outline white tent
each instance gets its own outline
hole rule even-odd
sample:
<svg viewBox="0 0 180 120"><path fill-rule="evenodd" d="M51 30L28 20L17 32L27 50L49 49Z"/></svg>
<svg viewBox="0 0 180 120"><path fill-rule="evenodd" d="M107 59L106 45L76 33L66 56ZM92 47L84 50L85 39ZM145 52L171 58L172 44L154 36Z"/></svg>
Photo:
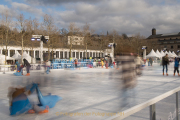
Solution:
<svg viewBox="0 0 180 120"><path fill-rule="evenodd" d="M17 50L16 52L12 57L12 58L17 59L19 58L17 57L21 57L21 56Z"/></svg>
<svg viewBox="0 0 180 120"><path fill-rule="evenodd" d="M150 53L145 57L149 58L152 57L155 58L160 56L156 54L153 49L152 49Z"/></svg>
<svg viewBox="0 0 180 120"><path fill-rule="evenodd" d="M178 57L174 52L173 50L172 54L176 57Z"/></svg>
<svg viewBox="0 0 180 120"><path fill-rule="evenodd" d="M161 49L161 52L160 52L162 56L165 56L165 54Z"/></svg>
<svg viewBox="0 0 180 120"><path fill-rule="evenodd" d="M32 63L36 63L36 60L29 55L28 55L26 51L24 51L22 57L23 55L22 59L26 59L29 63L31 63L31 59L32 59ZM21 57L20 55L17 59L21 61Z"/></svg>
<svg viewBox="0 0 180 120"><path fill-rule="evenodd" d="M175 57L175 55L170 52L172 51L169 51L168 56L169 57Z"/></svg>
<svg viewBox="0 0 180 120"><path fill-rule="evenodd" d="M160 57L162 57L163 56L157 49L156 54Z"/></svg>
<svg viewBox="0 0 180 120"><path fill-rule="evenodd" d="M5 55L0 54L0 64L5 64ZM6 55L6 60L16 60L14 58L7 56Z"/></svg>

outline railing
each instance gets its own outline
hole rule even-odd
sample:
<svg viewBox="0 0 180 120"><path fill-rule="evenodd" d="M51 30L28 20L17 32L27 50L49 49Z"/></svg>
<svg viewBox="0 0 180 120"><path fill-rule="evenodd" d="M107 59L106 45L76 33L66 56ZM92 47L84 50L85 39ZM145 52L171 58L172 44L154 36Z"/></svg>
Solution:
<svg viewBox="0 0 180 120"><path fill-rule="evenodd" d="M52 63L51 65L51 69L62 69L71 68L75 68L75 64L73 63ZM0 65L0 72L4 72L2 73L8 72L12 72L17 70L17 69L16 65ZM45 66L44 64L31 64L30 70L43 70ZM77 65L77 67L88 67L86 66L90 63L86 62L79 62ZM23 72L24 71L27 69L23 68Z"/></svg>
<svg viewBox="0 0 180 120"><path fill-rule="evenodd" d="M175 93L176 93L176 120L179 120L178 111L179 102L178 101L178 91L180 91L180 87L176 88L161 95L156 97L141 104L135 106L131 108L124 111L122 112L124 113L123 116L115 117L110 118L110 119L115 120L121 120L141 110L147 107L151 108L150 109L150 120L156 120L156 113L155 104L161 100L162 100Z"/></svg>

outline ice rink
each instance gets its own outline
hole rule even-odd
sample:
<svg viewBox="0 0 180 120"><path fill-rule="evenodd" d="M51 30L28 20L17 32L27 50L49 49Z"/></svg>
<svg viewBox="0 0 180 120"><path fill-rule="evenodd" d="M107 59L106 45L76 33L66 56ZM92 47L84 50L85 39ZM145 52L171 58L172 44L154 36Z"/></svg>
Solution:
<svg viewBox="0 0 180 120"><path fill-rule="evenodd" d="M137 86L133 89L128 91L126 100L122 99L122 95L125 93L122 91L121 74L118 70L113 69L97 68L93 68L77 70L51 70L51 74L43 74L40 72L30 71L32 75L28 76L14 76L12 73L0 74L0 120L60 120L93 120L110 119L121 114L125 110L155 97L175 88L180 86L180 77L176 76L173 76L173 63L169 67L169 76L162 76L162 68L159 64L155 64L153 67L148 66L143 69L143 75L140 77L138 77L138 82ZM9 101L7 97L8 87L15 85L20 85L25 86L31 84L32 82L36 82L41 83L39 87L43 95L50 93L52 94L61 96L63 99L57 103L55 107L51 109L49 109L49 113L43 114L25 114L18 116L9 116ZM175 109L175 95L173 95L157 103L156 107L157 111L157 120L163 120L168 119L171 113L173 113ZM149 106L147 108L125 119L126 120L149 120ZM35 93L29 98L37 102L37 97Z"/></svg>

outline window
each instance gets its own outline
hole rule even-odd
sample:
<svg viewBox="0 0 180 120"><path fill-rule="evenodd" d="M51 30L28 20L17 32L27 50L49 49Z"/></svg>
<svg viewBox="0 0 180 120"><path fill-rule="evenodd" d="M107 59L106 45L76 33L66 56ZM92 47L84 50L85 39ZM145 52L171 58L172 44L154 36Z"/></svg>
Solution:
<svg viewBox="0 0 180 120"><path fill-rule="evenodd" d="M75 38L75 40L78 40L78 38Z"/></svg>
<svg viewBox="0 0 180 120"><path fill-rule="evenodd" d="M173 46L171 46L171 49L173 49Z"/></svg>
<svg viewBox="0 0 180 120"><path fill-rule="evenodd" d="M167 42L162 42L165 44L167 44Z"/></svg>
<svg viewBox="0 0 180 120"><path fill-rule="evenodd" d="M180 48L180 45L178 45L178 48Z"/></svg>

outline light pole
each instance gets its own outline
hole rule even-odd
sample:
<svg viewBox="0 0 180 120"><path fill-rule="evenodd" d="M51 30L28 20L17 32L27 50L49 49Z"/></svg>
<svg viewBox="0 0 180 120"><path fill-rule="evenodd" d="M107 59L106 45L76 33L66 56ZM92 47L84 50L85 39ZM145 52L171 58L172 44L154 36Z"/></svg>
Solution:
<svg viewBox="0 0 180 120"><path fill-rule="evenodd" d="M143 54L143 60L146 60L146 51L147 47L146 46L142 46L143 51L144 49Z"/></svg>
<svg viewBox="0 0 180 120"><path fill-rule="evenodd" d="M48 41L49 37L50 36L36 35L32 35L31 41L32 40L33 41L38 40L36 41L40 41L40 52L39 55L40 53L41 64L43 61L43 43L47 44L45 43Z"/></svg>

